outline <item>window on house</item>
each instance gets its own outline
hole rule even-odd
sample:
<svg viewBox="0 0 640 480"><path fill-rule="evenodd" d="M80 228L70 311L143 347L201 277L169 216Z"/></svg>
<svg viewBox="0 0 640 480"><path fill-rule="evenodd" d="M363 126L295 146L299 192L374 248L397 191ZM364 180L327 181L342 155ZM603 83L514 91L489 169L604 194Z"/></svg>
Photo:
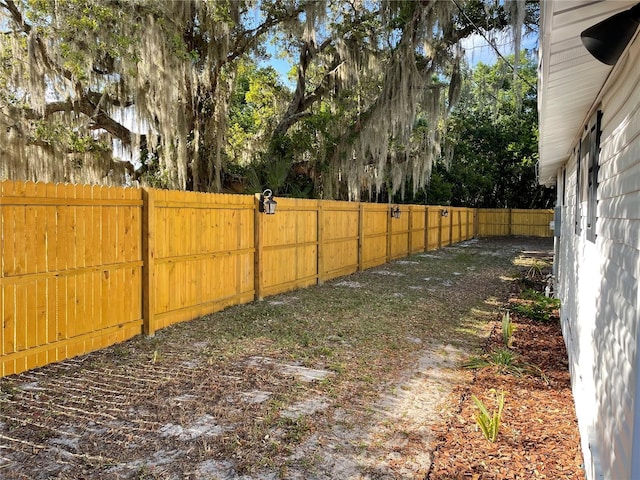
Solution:
<svg viewBox="0 0 640 480"><path fill-rule="evenodd" d="M596 236L596 222L597 218L596 214L598 178L599 162L602 112L598 111L596 114L595 119L589 133L590 139L590 150L588 168L588 182L587 205L587 239L595 243Z"/></svg>
<svg viewBox="0 0 640 480"><path fill-rule="evenodd" d="M575 148L573 154L576 158L577 165L576 176L576 185L575 208L575 214L574 218L575 224L575 234L580 236L582 223L581 206L581 188L582 179L581 175L582 171L582 160L581 156L582 138L580 141L580 145L577 150L577 152Z"/></svg>
<svg viewBox="0 0 640 480"><path fill-rule="evenodd" d="M561 177L561 187L562 189L560 198L561 204L561 205L565 206L567 202L566 185L566 168L565 166L562 170Z"/></svg>
<svg viewBox="0 0 640 480"><path fill-rule="evenodd" d="M595 242L596 236L596 219L598 176L602 112L598 111L586 127L585 133L580 142L577 164L576 205L576 234L580 234L584 225L587 240Z"/></svg>

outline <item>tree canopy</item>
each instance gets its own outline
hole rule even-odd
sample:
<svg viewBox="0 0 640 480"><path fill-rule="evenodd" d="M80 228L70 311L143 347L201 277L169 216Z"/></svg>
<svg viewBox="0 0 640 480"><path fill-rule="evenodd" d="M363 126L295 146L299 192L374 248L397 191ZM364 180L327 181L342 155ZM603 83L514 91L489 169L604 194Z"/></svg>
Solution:
<svg viewBox="0 0 640 480"><path fill-rule="evenodd" d="M429 202L478 207L503 208L548 208L554 204L554 190L538 185L536 171L538 160L538 124L536 82L536 59L521 54L519 73L515 78L509 65L514 65L515 59L512 55L507 58L498 60L494 65L479 64L472 70L465 72L469 79L464 85L460 101L450 116L448 124L448 141L454 146L449 165L442 164L437 167L427 191Z"/></svg>
<svg viewBox="0 0 640 480"><path fill-rule="evenodd" d="M449 1L286 0L276 1L190 0L178 2L167 0L0 0L0 154L4 176L25 179L121 184L138 180L155 186L203 191L252 191L268 186L280 194L350 199L417 192L428 185L433 164L441 158L453 108L463 90L461 40L481 30L487 36L513 29L516 48L524 25L532 27L537 23L537 2L485 0ZM265 62L271 54L288 56L293 66L289 85Z"/></svg>

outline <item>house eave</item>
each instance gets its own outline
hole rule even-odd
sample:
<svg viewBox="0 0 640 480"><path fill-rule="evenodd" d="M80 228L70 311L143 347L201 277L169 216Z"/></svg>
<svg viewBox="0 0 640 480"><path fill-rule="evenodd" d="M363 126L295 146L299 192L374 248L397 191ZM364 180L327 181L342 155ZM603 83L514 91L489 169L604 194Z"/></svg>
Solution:
<svg viewBox="0 0 640 480"><path fill-rule="evenodd" d="M538 182L544 185L553 185L557 177L557 172L569 159L579 136L580 129L585 123L613 67L601 63L589 54L582 44L579 34L585 29L616 13L628 9L638 1L541 1L541 23L540 56L538 72L539 152Z"/></svg>

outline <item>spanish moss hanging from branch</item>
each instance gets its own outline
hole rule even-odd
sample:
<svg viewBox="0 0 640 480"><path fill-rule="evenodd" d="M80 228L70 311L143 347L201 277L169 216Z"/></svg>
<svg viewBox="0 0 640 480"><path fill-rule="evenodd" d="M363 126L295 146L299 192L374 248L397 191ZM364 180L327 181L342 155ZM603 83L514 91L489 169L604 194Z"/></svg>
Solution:
<svg viewBox="0 0 640 480"><path fill-rule="evenodd" d="M279 183L267 186L295 195L290 179L301 172L314 182L314 196L355 200L403 193L407 184L416 192L428 184L433 164L451 157L452 145L442 144L447 120L461 93L463 54L460 41L471 35L511 28L517 50L523 23L529 24L530 3L523 1L421 1L343 2L304 0L265 2L225 0L142 0L135 2L80 0L0 0L0 58L4 67L0 73L0 176L21 179L123 184L137 180L161 187L219 192L225 188L224 173L248 162L261 163L263 176L255 174L254 189L266 181ZM263 88L238 89L238 77L246 81L246 65L259 71L271 44L293 63L293 86L263 84Z"/></svg>

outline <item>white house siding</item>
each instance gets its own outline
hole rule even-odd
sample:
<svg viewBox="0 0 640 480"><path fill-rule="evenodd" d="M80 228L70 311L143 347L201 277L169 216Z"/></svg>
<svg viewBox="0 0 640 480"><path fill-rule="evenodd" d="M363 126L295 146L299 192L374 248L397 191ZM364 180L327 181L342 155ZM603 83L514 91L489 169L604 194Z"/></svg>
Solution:
<svg viewBox="0 0 640 480"><path fill-rule="evenodd" d="M639 357L640 288L640 73L636 59L640 59L640 41L636 40L623 66L608 83L600 105L603 113L597 209L596 242L586 241L585 230L579 235L575 234L574 226L576 193L576 161L573 157L566 165L566 191L557 270L558 292L562 302L561 319L569 354L576 407L585 456L585 468L589 479L601 478L617 480L640 479L640 406Z"/></svg>
<svg viewBox="0 0 640 480"><path fill-rule="evenodd" d="M559 256L556 260L557 264L557 275L558 295L561 300L561 316L563 333L569 354L569 362L574 396L587 472L593 472L587 478L597 478L597 454L590 453L597 448L593 438L593 427L596 423L594 369L594 356L593 339L595 335L595 296L599 283L597 274L600 262L594 244L586 241L584 233L579 236L575 234L576 192L576 160L574 156L567 165L565 182L566 188L560 237Z"/></svg>

